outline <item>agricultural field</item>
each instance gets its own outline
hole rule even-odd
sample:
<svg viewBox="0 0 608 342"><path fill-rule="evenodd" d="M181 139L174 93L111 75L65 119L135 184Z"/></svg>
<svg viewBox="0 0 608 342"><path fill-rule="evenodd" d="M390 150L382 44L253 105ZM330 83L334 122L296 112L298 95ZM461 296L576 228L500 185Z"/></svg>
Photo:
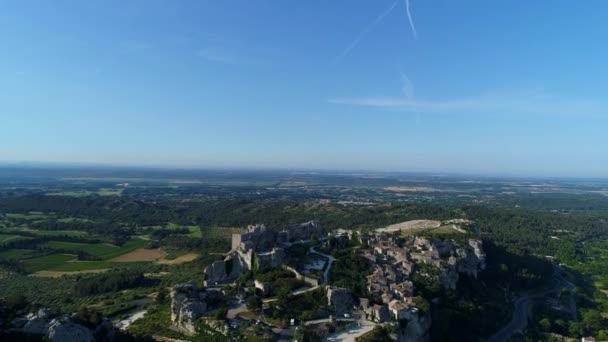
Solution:
<svg viewBox="0 0 608 342"><path fill-rule="evenodd" d="M71 260L58 266L47 269L53 271L70 272L87 271L96 270L100 270L112 268L115 264L111 262L105 261L83 261Z"/></svg>
<svg viewBox="0 0 608 342"><path fill-rule="evenodd" d="M26 214L20 213L6 213L5 216L10 219L14 219L35 220L41 220L50 218L54 216L54 214L50 213L51 214L46 214L42 212L36 211L30 211L30 212Z"/></svg>
<svg viewBox="0 0 608 342"><path fill-rule="evenodd" d="M165 253L160 250L160 248L154 249L150 249L140 248L128 253L124 254L115 258L111 259L112 262L147 262L156 261L164 258Z"/></svg>
<svg viewBox="0 0 608 342"><path fill-rule="evenodd" d="M20 237L19 235L10 235L0 234L0 244L16 239Z"/></svg>
<svg viewBox="0 0 608 342"><path fill-rule="evenodd" d="M0 251L0 260L21 260L29 257L33 254L34 250L24 249L9 249L11 250Z"/></svg>
<svg viewBox="0 0 608 342"><path fill-rule="evenodd" d="M27 272L32 273L39 271L53 269L62 265L68 262L76 259L76 255L66 254L53 254L24 260L24 267Z"/></svg>
<svg viewBox="0 0 608 342"><path fill-rule="evenodd" d="M107 260L118 257L122 255L143 247L145 244L144 240L135 238L127 242L120 247L103 243L93 244L68 242L52 241L45 244L47 247L76 252L85 252L103 260Z"/></svg>
<svg viewBox="0 0 608 342"><path fill-rule="evenodd" d="M224 238L231 239L232 234L241 234L246 232L246 228L230 227L212 227L210 228L205 228L201 231L204 232L204 236L207 238Z"/></svg>
<svg viewBox="0 0 608 342"><path fill-rule="evenodd" d="M51 236L49 237L58 236L82 237L89 235L86 231L69 230L37 230L26 228L6 228L2 231L9 233L17 234L21 233L25 233L32 234L38 236Z"/></svg>
<svg viewBox="0 0 608 342"><path fill-rule="evenodd" d="M201 228L200 226L192 225L184 226L178 225L174 223L169 223L165 228L169 229L186 228L191 231L190 232L189 236L200 238L201 236Z"/></svg>

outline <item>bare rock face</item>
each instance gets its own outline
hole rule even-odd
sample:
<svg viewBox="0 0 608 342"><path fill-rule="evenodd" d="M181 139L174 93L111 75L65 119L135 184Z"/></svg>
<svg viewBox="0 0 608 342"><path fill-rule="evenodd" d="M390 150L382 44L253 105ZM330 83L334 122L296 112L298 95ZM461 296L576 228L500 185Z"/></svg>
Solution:
<svg viewBox="0 0 608 342"><path fill-rule="evenodd" d="M470 239L467 248L457 250L457 252L459 259L457 267L458 268L458 272L467 274L476 278L479 270L484 270L486 266L485 261L486 256L482 246L482 241L477 239Z"/></svg>
<svg viewBox="0 0 608 342"><path fill-rule="evenodd" d="M473 252L477 259L479 264L479 268L482 270L485 270L486 264L485 265L486 255L483 249L483 244L482 240L478 239L469 239L469 245L473 250Z"/></svg>
<svg viewBox="0 0 608 342"><path fill-rule="evenodd" d="M32 313L28 314L25 318L26 319L25 324L21 327L21 331L29 334L33 334L46 335L49 329L49 324L51 320L51 314L49 309L42 308L36 313Z"/></svg>
<svg viewBox="0 0 608 342"><path fill-rule="evenodd" d="M49 323L48 330L48 337L50 341L55 342L71 341L78 342L87 342L95 340L91 330L81 325L74 322L67 317L63 317L58 319L54 319Z"/></svg>
<svg viewBox="0 0 608 342"><path fill-rule="evenodd" d="M275 268L279 267L284 264L285 254L283 248L273 248L270 252L262 253L257 254L258 259L258 265L257 265L259 269L271 268Z"/></svg>
<svg viewBox="0 0 608 342"><path fill-rule="evenodd" d="M188 335L194 335L196 332L195 322L207 311L206 294L199 291L196 285L192 282L187 282L189 283L179 284L174 286L171 291L171 321L176 329Z"/></svg>
<svg viewBox="0 0 608 342"><path fill-rule="evenodd" d="M399 321L399 327L397 330L397 342L425 342L430 341L430 330L432 321L429 313L421 315L417 314L411 316L410 319L404 320Z"/></svg>
<svg viewBox="0 0 608 342"><path fill-rule="evenodd" d="M301 224L291 225L286 228L288 239L291 242L302 240L310 240L314 234L318 238L322 238L327 236L327 231L325 228L313 221L309 221Z"/></svg>
<svg viewBox="0 0 608 342"><path fill-rule="evenodd" d="M233 252L223 260L216 261L211 264L204 270L206 277L206 282L207 286L212 286L236 280L243 274L244 269L246 269L244 262L241 258L239 253Z"/></svg>
<svg viewBox="0 0 608 342"><path fill-rule="evenodd" d="M456 289L459 278L459 275L455 267L451 266L449 266L443 269L442 268L439 278L440 281L445 288L454 289Z"/></svg>

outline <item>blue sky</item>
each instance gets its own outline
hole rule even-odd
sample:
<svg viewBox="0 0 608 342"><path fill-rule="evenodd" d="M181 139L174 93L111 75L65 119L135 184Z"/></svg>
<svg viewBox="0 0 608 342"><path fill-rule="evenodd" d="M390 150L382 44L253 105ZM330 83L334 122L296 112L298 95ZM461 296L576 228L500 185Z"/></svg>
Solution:
<svg viewBox="0 0 608 342"><path fill-rule="evenodd" d="M608 44L608 1L499 1L409 0L409 20L406 0L342 1L235 1L152 1L58 1L4 1L0 13L0 160L74 162L187 167L353 169L548 176L606 176L608 172Z"/></svg>

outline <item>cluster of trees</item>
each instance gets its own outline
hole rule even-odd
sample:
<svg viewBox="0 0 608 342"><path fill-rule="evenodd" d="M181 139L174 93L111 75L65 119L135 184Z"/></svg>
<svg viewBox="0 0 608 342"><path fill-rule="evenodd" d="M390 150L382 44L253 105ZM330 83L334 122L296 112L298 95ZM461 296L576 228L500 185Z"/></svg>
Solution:
<svg viewBox="0 0 608 342"><path fill-rule="evenodd" d="M284 293L289 293L292 291L305 285L304 281L296 278L292 272L285 269L279 268L263 270L255 272L255 279L261 282L268 283L270 284L271 295L276 295Z"/></svg>
<svg viewBox="0 0 608 342"><path fill-rule="evenodd" d="M371 272L369 266L365 260L357 255L351 248L337 250L333 253L336 259L333 264L329 272L330 282L336 286L350 289L356 298L368 296L367 285L367 280L366 276Z"/></svg>
<svg viewBox="0 0 608 342"><path fill-rule="evenodd" d="M135 226L152 226L160 223L171 222L183 225L224 226L245 226L249 224L262 222L271 227L304 222L313 218L329 228L353 228L380 227L400 221L423 218L453 218L454 214L452 209L424 204L412 204L404 203L357 207L334 204L315 206L308 203L288 200L265 202L243 199L196 201L185 202L180 198L173 201L155 201L145 202L131 197L101 196L78 197L60 196L49 196L42 194L24 194L26 195L0 198L0 211L6 212L23 213L34 211L53 212L62 217L84 217L95 222L70 223L66 225L58 222L41 225L49 229L54 227L92 229L116 226L128 227Z"/></svg>
<svg viewBox="0 0 608 342"><path fill-rule="evenodd" d="M79 279L74 286L74 293L79 296L89 296L109 292L113 292L129 288L141 286L144 280L144 276L142 272L131 270L126 270L124 271L117 271L104 273Z"/></svg>

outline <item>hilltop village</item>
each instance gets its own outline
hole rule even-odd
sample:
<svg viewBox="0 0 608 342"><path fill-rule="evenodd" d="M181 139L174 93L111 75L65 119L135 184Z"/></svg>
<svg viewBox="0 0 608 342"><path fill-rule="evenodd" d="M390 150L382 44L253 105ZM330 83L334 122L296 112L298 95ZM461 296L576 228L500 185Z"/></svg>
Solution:
<svg viewBox="0 0 608 342"><path fill-rule="evenodd" d="M237 340L245 336L255 336L264 340L299 341L307 334L333 340L351 340L372 333L376 327L393 327L393 338L399 341L429 341L432 322L431 307L434 298L426 298L420 294L415 284L417 276L437 282L446 289L455 289L461 276L476 278L486 267L482 240L475 238L474 223L467 221L412 221L381 229L366 231L342 230L329 231L312 221L275 229L261 224L248 226L245 233L232 235L231 250L204 269L204 285L193 281L174 285L169 293L171 329L183 336L222 335L231 340ZM14 332L46 336L51 341L75 339L90 341L100 334L120 334L107 321L85 326L81 318L54 315L43 308L37 313L15 319L12 323ZM404 234L402 229L421 229L416 233L423 233L427 227L457 232L464 237L458 240L425 237L420 234ZM364 285L357 288L345 285L344 272L351 272L342 264L347 254L358 266L355 282Z"/></svg>
<svg viewBox="0 0 608 342"><path fill-rule="evenodd" d="M428 341L432 322L429 299L418 296L413 280L415 273L437 280L447 289L455 289L460 276L476 277L479 272L485 269L485 255L481 239L468 238L465 243L413 235L403 236L397 232L338 230L329 232L313 221L272 230L264 225L250 225L245 233L232 235L232 248L222 260L215 261L205 269L206 289L199 289L192 283L176 285L172 291L172 320L179 331L191 335L197 332L195 321L216 311L224 303L232 303L225 325L219 323L207 324L227 336L241 334L239 320L248 309L263 313L251 323L267 328L254 330L262 337L281 336L285 338L293 337L301 330L314 331L322 335L341 334L341 329L352 332L353 338L369 332L377 325L399 323L396 336L398 341ZM336 280L329 277L334 258L331 254L331 247L339 249L357 245L356 257L364 261L369 272L362 275L366 282L366 297L360 297L350 289L333 285ZM314 313L307 321L301 316L293 318L283 306L294 305L307 295L322 297L325 302L318 304L319 308L308 308ZM281 293L285 283L291 284L289 294ZM287 324L276 324L277 319L265 321L262 317L275 317ZM463 225L453 225L456 230ZM466 222L468 227L473 226L471 222Z"/></svg>

